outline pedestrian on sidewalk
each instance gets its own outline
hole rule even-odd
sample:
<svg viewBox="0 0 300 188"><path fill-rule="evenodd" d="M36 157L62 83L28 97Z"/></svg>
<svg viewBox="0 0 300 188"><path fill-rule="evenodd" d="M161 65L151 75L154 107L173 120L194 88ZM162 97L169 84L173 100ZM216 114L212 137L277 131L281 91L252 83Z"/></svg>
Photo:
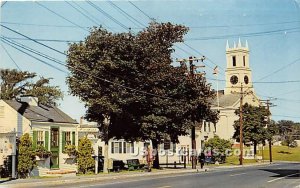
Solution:
<svg viewBox="0 0 300 188"><path fill-rule="evenodd" d="M202 170L204 165L205 160L205 156L204 152L200 152L202 153L198 156L198 160L200 164L201 168Z"/></svg>

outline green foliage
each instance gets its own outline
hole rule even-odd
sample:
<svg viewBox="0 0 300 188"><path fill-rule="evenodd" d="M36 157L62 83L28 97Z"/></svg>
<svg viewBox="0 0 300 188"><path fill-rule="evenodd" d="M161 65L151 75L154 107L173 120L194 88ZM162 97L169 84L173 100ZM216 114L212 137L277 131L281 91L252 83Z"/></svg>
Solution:
<svg viewBox="0 0 300 188"><path fill-rule="evenodd" d="M29 174L36 164L35 156L35 152L32 146L32 142L30 137L28 133L27 133L23 135L22 136L20 140L19 147L18 164L18 168L17 168L19 176L22 178L25 178L29 176Z"/></svg>
<svg viewBox="0 0 300 188"><path fill-rule="evenodd" d="M300 124L289 120L281 120L277 122L277 126L279 127L279 135L281 136L282 144L286 146L296 145L293 143L295 140L300 139Z"/></svg>
<svg viewBox="0 0 300 188"><path fill-rule="evenodd" d="M226 150L231 149L232 144L231 143L230 141L223 139L217 136L214 136L214 138L210 138L206 143L205 141L205 148L207 149L209 148L214 151L213 154L215 160L221 162L222 158L223 157L224 157L223 159L226 159Z"/></svg>
<svg viewBox="0 0 300 188"><path fill-rule="evenodd" d="M153 22L146 28L136 34L128 33L112 33L102 28L94 28L88 37L83 42L71 44L68 51L68 57L67 62L70 71L70 75L67 80L70 90L72 94L79 97L86 104L87 108L86 119L98 122L104 141L113 138L123 138L127 140L154 140L159 142L167 138L174 142L178 141L178 136L187 134L193 124L207 118L212 121L217 121L217 113L212 111L210 108L214 95L203 76L198 76L193 79L184 75L186 71L183 67L176 67L172 65L171 53L175 50L173 48L174 43L183 42L183 36L189 31L185 26L168 23L159 23ZM103 123L105 117L109 118L109 125ZM100 78L104 78L109 81L100 80ZM135 88L129 89L125 87ZM90 74L83 73L84 71Z"/></svg>
<svg viewBox="0 0 300 188"><path fill-rule="evenodd" d="M46 104L55 105L57 100L62 99L63 94L57 86L49 86L50 78L41 77L35 81L34 81L36 77L36 73L31 73L27 71L19 71L15 69L1 69L0 72L1 86L0 84L1 90L0 97L1 99L10 100L15 98L21 95L31 95L39 98L38 99L40 104Z"/></svg>
<svg viewBox="0 0 300 188"><path fill-rule="evenodd" d="M51 152L47 150L44 146L39 145L35 150L36 157L37 156L41 158L47 158L51 156L52 154Z"/></svg>
<svg viewBox="0 0 300 188"><path fill-rule="evenodd" d="M65 153L69 155L70 156L77 156L78 152L76 149L76 146L74 145L66 145L63 151L63 153Z"/></svg>
<svg viewBox="0 0 300 188"><path fill-rule="evenodd" d="M253 142L255 146L255 150L257 144L265 141L268 137L268 132L266 128L267 122L266 123L266 118L269 114L268 110L265 109L265 107L258 107L252 106L247 103L243 105L243 141L244 143L249 142ZM240 129L239 120L238 120L234 122L235 133L234 133L233 137L239 141L240 133ZM238 115L239 113L239 109L234 112ZM271 130L270 133L271 135Z"/></svg>
<svg viewBox="0 0 300 188"><path fill-rule="evenodd" d="M292 141L290 145L288 146L293 148L298 147L298 145L296 141Z"/></svg>
<svg viewBox="0 0 300 188"><path fill-rule="evenodd" d="M78 151L77 157L78 169L79 173L81 173L85 174L89 172L93 172L93 171L95 167L95 162L92 156L93 152L92 144L90 140L88 138L84 137L80 139L79 138Z"/></svg>

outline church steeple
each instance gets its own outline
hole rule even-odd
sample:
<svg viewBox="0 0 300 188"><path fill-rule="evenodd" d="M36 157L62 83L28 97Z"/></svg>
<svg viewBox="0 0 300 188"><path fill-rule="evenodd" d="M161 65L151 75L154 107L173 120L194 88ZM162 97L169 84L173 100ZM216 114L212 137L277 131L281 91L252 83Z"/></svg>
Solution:
<svg viewBox="0 0 300 188"><path fill-rule="evenodd" d="M225 94L229 94L233 92L237 92L240 91L241 83L242 83L244 88L253 92L252 75L249 63L249 51L248 44L247 40L244 47L240 39L238 40L238 44L237 47L235 41L233 44L233 48L230 48L230 46L227 40L226 49L226 54L227 66L225 75L226 77L226 81Z"/></svg>

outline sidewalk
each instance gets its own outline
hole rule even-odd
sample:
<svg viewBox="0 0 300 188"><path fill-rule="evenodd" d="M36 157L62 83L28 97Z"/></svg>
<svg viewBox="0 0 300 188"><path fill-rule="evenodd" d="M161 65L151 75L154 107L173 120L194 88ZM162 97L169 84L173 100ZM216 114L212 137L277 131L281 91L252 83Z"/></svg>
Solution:
<svg viewBox="0 0 300 188"><path fill-rule="evenodd" d="M271 163L259 163L257 164L252 164L240 166L231 165L227 166L207 166L206 165L204 169L200 169L197 165L197 169L192 169L190 165L185 169L167 169L165 168L161 170L156 170L155 168L152 172L136 171L126 171L118 173L113 173L105 174L101 173L96 175L86 175L71 177L60 177L42 178L38 178L20 179L8 181L1 183L0 187L10 187L14 188L21 187L23 188L28 187L32 187L32 185L43 187L42 185L51 185L56 186L65 184L69 183L90 182L97 181L101 181L117 179L122 179L138 177L147 177L165 175L179 174L192 173L201 173L212 170L216 169L229 168L233 168L253 166L260 165L267 165Z"/></svg>

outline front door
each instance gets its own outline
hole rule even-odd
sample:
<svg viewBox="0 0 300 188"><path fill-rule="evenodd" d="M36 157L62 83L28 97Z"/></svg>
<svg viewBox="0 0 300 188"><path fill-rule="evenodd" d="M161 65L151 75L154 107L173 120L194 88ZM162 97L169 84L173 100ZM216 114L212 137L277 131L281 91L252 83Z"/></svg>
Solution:
<svg viewBox="0 0 300 188"><path fill-rule="evenodd" d="M59 168L59 128L51 128L51 145L50 150L52 153L50 160L50 168L52 169Z"/></svg>

